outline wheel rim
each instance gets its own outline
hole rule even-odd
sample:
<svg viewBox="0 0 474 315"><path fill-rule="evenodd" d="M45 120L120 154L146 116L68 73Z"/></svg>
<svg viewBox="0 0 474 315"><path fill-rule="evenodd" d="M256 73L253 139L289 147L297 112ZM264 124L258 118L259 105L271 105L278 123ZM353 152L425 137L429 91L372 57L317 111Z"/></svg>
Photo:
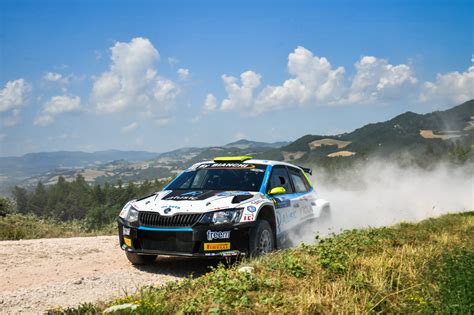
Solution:
<svg viewBox="0 0 474 315"><path fill-rule="evenodd" d="M260 236L258 249L260 254L265 254L271 252L273 249L272 242L272 238L271 233L267 230L263 230Z"/></svg>

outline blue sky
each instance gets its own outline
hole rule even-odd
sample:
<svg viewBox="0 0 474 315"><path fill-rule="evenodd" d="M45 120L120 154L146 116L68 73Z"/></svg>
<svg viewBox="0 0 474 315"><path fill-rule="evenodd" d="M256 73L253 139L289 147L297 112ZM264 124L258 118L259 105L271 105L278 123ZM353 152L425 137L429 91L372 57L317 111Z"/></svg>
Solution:
<svg viewBox="0 0 474 315"><path fill-rule="evenodd" d="M473 1L45 1L1 0L0 6L0 155L6 156L38 151L128 149L162 152L185 146L220 145L242 138L260 141L293 140L306 134L331 134L350 131L367 123L386 120L407 110L422 113L451 107L474 97L473 38Z"/></svg>

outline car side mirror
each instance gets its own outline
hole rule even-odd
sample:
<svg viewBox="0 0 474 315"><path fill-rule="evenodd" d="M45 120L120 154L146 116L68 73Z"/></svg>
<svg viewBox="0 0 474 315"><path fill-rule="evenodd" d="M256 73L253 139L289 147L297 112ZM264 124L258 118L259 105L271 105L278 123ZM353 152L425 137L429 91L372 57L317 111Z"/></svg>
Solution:
<svg viewBox="0 0 474 315"><path fill-rule="evenodd" d="M286 193L286 189L283 187L275 187L271 189L268 194L271 195L284 194Z"/></svg>

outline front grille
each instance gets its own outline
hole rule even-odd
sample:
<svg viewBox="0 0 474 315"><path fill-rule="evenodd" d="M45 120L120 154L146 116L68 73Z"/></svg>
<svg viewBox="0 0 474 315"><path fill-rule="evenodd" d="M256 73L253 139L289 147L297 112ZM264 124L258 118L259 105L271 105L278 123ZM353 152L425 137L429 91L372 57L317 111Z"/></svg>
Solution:
<svg viewBox="0 0 474 315"><path fill-rule="evenodd" d="M171 252L192 253L197 250L195 244L192 240L192 233L188 232L160 232L144 231L140 230L138 236L138 241L139 239L141 249L148 250L158 250Z"/></svg>
<svg viewBox="0 0 474 315"><path fill-rule="evenodd" d="M158 227L190 227L197 223L201 219L202 214L177 214L170 216L163 216L158 213L154 212L139 212L139 224L143 226Z"/></svg>

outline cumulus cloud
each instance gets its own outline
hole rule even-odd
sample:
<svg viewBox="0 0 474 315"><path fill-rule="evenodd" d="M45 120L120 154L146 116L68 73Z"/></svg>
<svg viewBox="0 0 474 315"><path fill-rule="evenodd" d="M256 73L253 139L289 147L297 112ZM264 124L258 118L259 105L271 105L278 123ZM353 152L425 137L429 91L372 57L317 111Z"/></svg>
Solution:
<svg viewBox="0 0 474 315"><path fill-rule="evenodd" d="M347 97L343 98L339 103L358 104L368 104L376 102L385 102L389 100L398 99L405 97L414 92L414 88L418 82L412 69L406 64L393 65L384 59L379 59L373 56L364 56L355 64L356 74L353 79Z"/></svg>
<svg viewBox="0 0 474 315"><path fill-rule="evenodd" d="M204 112L211 112L217 109L217 100L215 96L213 94L209 93L210 94L207 94L204 104Z"/></svg>
<svg viewBox="0 0 474 315"><path fill-rule="evenodd" d="M278 85L268 85L264 87L254 96L255 89L260 85L261 76L253 71L242 72L240 86L237 77L222 75L227 96L222 103L221 110L236 110L255 115L268 111L304 106L336 106L343 105L388 103L395 100L405 99L409 97L415 97L419 84L414 72L409 65L405 64L392 65L387 60L377 58L373 56L364 56L355 63L356 74L351 78L346 78L344 66L334 67L327 58L314 55L311 51L300 46L288 55L287 67L290 77ZM244 77L248 78L246 83Z"/></svg>
<svg viewBox="0 0 474 315"><path fill-rule="evenodd" d="M261 112L283 108L298 105L317 104L329 104L335 102L340 98L343 91L344 67L333 68L329 61L323 57L314 56L312 52L303 47L299 46L288 56L288 70L292 78L285 80L280 86L268 86L264 88L257 98L255 104L255 108L257 112Z"/></svg>
<svg viewBox="0 0 474 315"><path fill-rule="evenodd" d="M10 127L16 125L20 120L21 108L24 107L31 92L31 86L23 79L16 79L18 80L8 81L5 86L0 92L0 104L1 124L4 127Z"/></svg>
<svg viewBox="0 0 474 315"><path fill-rule="evenodd" d="M60 96L54 96L46 102L41 113L35 120L35 125L44 126L48 125L54 122L55 118L62 113L78 111L81 110L81 101L79 96L73 96L64 95Z"/></svg>
<svg viewBox="0 0 474 315"><path fill-rule="evenodd" d="M245 71L240 76L240 86L237 77L225 75L227 74L222 75L222 79L224 83L228 96L222 101L221 105L221 109L225 111L230 110L243 110L252 106L253 104L253 90L260 85L261 75L256 73L253 71Z"/></svg>
<svg viewBox="0 0 474 315"><path fill-rule="evenodd" d="M132 123L122 128L121 131L123 133L128 133L134 130L138 127L138 124L136 122L132 122Z"/></svg>
<svg viewBox="0 0 474 315"><path fill-rule="evenodd" d="M420 101L425 102L429 101L439 103L457 104L474 98L474 65L471 65L465 72L451 72L444 74L438 74L435 82L425 82L423 85L422 91L420 95ZM474 55L470 60L474 64Z"/></svg>
<svg viewBox="0 0 474 315"><path fill-rule="evenodd" d="M160 60L160 55L158 51L147 38L133 38L130 42L117 42L111 49L111 63L109 71L105 72L96 79L93 86L92 95L92 100L99 112L110 113L123 111L128 109L151 113L167 109L171 106L179 92L177 85L172 81L158 75L154 65Z"/></svg>
<svg viewBox="0 0 474 315"><path fill-rule="evenodd" d="M189 71L190 70L185 68L181 68L177 70L177 73L178 75L181 80L185 80L189 78L190 74Z"/></svg>

